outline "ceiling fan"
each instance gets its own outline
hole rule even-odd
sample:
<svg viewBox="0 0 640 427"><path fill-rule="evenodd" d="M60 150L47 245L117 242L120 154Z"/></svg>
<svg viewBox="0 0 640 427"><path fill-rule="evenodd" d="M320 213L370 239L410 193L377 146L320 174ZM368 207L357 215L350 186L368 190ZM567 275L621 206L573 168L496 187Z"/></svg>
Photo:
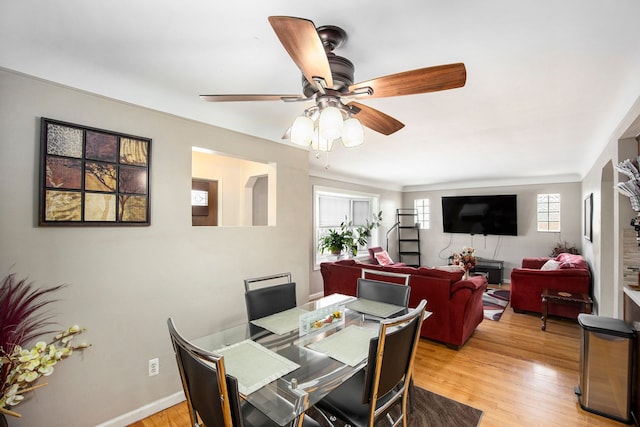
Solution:
<svg viewBox="0 0 640 427"><path fill-rule="evenodd" d="M335 118L337 109L341 130L343 115L345 128L349 119L355 118L359 121L357 125L362 133L361 124L384 135L389 135L403 128L405 124L382 112L355 101L356 99L389 97L424 93L451 89L464 86L466 81L466 70L463 63L458 63L422 68L381 77L354 84L354 64L346 58L334 54L333 50L344 44L348 38L344 29L334 26L322 26L317 28L312 21L301 18L282 16L270 16L268 20L283 46L302 73L302 95L253 94L201 95L202 99L212 102L245 101L262 101L281 100L286 102L305 101L315 101L313 106L304 111L304 115L298 118L283 137L306 146L311 138L310 132L315 132L325 139L336 139L341 137L346 146L347 137L338 133L321 134L323 116L330 116L324 110L331 111ZM301 142L298 124L304 127L306 135ZM363 137L355 137L358 143L362 143Z"/></svg>

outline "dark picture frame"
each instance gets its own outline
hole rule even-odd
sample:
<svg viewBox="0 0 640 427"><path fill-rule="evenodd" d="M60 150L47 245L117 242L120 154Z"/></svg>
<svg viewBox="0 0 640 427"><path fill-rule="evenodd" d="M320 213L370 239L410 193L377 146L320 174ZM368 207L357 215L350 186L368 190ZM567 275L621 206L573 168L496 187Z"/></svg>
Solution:
<svg viewBox="0 0 640 427"><path fill-rule="evenodd" d="M42 117L41 123L40 184L38 226L150 226L150 179L151 139L59 121Z"/></svg>
<svg viewBox="0 0 640 427"><path fill-rule="evenodd" d="M587 240L592 241L593 235L592 226L593 204L593 193L590 193L584 200L584 236Z"/></svg>

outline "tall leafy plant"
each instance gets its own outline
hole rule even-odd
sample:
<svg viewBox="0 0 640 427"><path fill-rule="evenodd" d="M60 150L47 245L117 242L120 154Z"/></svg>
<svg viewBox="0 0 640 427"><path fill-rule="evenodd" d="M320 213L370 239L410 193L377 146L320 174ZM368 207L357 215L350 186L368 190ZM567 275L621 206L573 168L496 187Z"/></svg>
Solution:
<svg viewBox="0 0 640 427"><path fill-rule="evenodd" d="M339 254L344 251L350 251L353 255L357 255L358 247L366 245L372 233L372 230L379 227L382 217L382 210L376 214L374 214L372 220L367 220L365 225L354 227L352 221L340 223L340 229L331 229L319 240L319 248L321 251L328 250L333 254Z"/></svg>

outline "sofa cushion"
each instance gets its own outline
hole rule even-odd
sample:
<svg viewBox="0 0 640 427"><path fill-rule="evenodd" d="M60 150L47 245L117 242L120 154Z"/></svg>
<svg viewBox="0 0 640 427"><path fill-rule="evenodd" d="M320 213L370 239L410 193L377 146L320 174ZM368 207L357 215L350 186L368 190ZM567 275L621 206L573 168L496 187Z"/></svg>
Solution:
<svg viewBox="0 0 640 427"><path fill-rule="evenodd" d="M378 246L379 247L372 247L368 248L369 258L370 256L369 262L374 265L379 265L379 263L375 256L377 252L383 251L383 248Z"/></svg>
<svg viewBox="0 0 640 427"><path fill-rule="evenodd" d="M354 259L346 259L342 260L339 260L335 262L336 264L341 265L354 265L358 262Z"/></svg>
<svg viewBox="0 0 640 427"><path fill-rule="evenodd" d="M561 263L553 259L551 259L547 261L546 262L540 269L541 270L555 270L560 268Z"/></svg>
<svg viewBox="0 0 640 427"><path fill-rule="evenodd" d="M395 273L412 275L413 274L418 274L418 269L408 266L404 266L396 264L391 264L393 265L386 266L384 267L384 271L392 272Z"/></svg>
<svg viewBox="0 0 640 427"><path fill-rule="evenodd" d="M580 255L571 254L567 253L561 253L555 258L560 264L559 269L571 268L575 268L588 269L588 267L585 259Z"/></svg>
<svg viewBox="0 0 640 427"><path fill-rule="evenodd" d="M419 274L425 276L446 279L451 281L452 283L461 280L464 274L464 270L452 271L446 271L435 268L419 267Z"/></svg>
<svg viewBox="0 0 640 427"><path fill-rule="evenodd" d="M393 261L387 252L387 251L383 250L381 251L375 252L374 255L375 258L379 264L384 266L393 264L394 262Z"/></svg>
<svg viewBox="0 0 640 427"><path fill-rule="evenodd" d="M465 280L460 280L454 283L451 288L451 294L455 293L458 289L470 289L472 292L481 289L486 288L487 284L487 280L486 276L480 275L476 276L473 276Z"/></svg>

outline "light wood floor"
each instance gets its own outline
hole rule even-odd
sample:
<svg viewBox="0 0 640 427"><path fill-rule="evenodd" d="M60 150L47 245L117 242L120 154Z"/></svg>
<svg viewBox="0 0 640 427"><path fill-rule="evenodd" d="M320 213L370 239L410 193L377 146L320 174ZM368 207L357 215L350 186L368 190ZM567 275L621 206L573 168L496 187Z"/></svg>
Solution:
<svg viewBox="0 0 640 427"><path fill-rule="evenodd" d="M579 383L580 331L576 323L558 319L549 319L546 332L541 331L539 317L535 315L514 313L509 306L499 322L487 320L483 321L465 346L459 351L422 339L419 345L415 367L415 381L417 385L484 411L479 427L528 426L578 427L593 426L625 426L621 423L583 411L580 407L572 389ZM134 424L130 427L186 427L190 425L186 405L182 403Z"/></svg>

